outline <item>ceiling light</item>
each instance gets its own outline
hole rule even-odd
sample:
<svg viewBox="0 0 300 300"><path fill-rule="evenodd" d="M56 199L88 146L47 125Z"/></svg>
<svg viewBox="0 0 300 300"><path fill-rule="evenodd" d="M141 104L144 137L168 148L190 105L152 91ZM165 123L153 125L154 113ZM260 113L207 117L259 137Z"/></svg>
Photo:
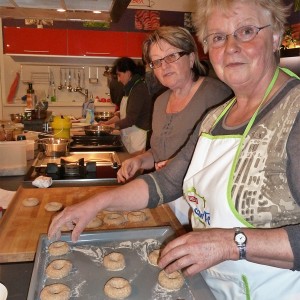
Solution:
<svg viewBox="0 0 300 300"><path fill-rule="evenodd" d="M62 8L57 9L58 12L65 12L66 10Z"/></svg>
<svg viewBox="0 0 300 300"><path fill-rule="evenodd" d="M93 13L98 14L102 13L100 12L102 11L96 10L94 11L93 12Z"/></svg>

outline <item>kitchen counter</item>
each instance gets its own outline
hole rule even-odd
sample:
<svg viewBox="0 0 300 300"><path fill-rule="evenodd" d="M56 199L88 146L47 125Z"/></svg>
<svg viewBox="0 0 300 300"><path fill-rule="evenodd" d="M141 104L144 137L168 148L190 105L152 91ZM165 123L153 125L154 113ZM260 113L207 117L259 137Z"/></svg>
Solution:
<svg viewBox="0 0 300 300"><path fill-rule="evenodd" d="M114 188L115 187L83 187L61 188L45 189L27 188L19 187L17 192L11 203L9 208L0 220L0 225L1 229L0 236L0 240L6 243L0 242L0 280L7 288L9 292L8 300L24 300L27 295L30 283L33 266L33 261L40 233L46 233L53 214L45 211L43 206L50 201L59 201L64 203L64 205L70 205L84 199L97 191ZM152 226L171 225L178 235L185 232L169 207L163 205L146 213L150 216L148 222L143 223L143 227L148 226ZM25 211L26 208L22 206L22 199L30 196L39 198L41 202L39 206ZM127 224L127 229L138 224Z"/></svg>
<svg viewBox="0 0 300 300"><path fill-rule="evenodd" d="M0 282L4 284L8 290L8 296L7 300L24 300L26 299L30 283L33 267L33 261L26 261L24 262L4 262L0 263ZM2 176L0 179L0 188L11 191L17 191L22 185L22 188L26 188L26 186L23 182L25 176ZM127 153L123 152L118 153L121 162L131 156ZM30 168L34 160L30 160L28 163L28 169ZM5 240L1 239L0 242L0 247L5 244ZM1 221L8 212L7 210L4 214L3 218L0 219L0 228L1 226ZM27 184L27 188L32 188L32 185Z"/></svg>

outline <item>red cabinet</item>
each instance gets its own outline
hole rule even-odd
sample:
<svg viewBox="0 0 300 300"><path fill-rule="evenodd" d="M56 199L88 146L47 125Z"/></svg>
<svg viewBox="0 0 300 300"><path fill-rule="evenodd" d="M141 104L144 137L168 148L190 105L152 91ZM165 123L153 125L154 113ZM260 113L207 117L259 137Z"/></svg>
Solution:
<svg viewBox="0 0 300 300"><path fill-rule="evenodd" d="M3 35L4 53L9 54L45 55L61 55L93 57L120 57L125 56L142 58L142 45L149 32L119 32L109 31L87 30L79 30L59 29L7 27L3 27Z"/></svg>
<svg viewBox="0 0 300 300"><path fill-rule="evenodd" d="M55 29L35 28L3 27L3 44L4 53L11 54L25 54L48 55L67 55L67 30L61 29L53 30Z"/></svg>
<svg viewBox="0 0 300 300"><path fill-rule="evenodd" d="M147 37L150 34L147 32L127 32L127 56L132 57L137 57L141 58L143 49L142 48L143 42Z"/></svg>
<svg viewBox="0 0 300 300"><path fill-rule="evenodd" d="M126 36L126 32L99 31L91 30L68 30L68 55L75 56L105 56L118 57L126 55L126 48L127 43Z"/></svg>

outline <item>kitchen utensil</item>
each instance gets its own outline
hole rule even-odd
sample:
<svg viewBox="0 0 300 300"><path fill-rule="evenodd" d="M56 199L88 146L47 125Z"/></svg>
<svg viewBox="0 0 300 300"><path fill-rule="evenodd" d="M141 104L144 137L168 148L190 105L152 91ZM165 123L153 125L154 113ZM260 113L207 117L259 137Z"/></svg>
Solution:
<svg viewBox="0 0 300 300"><path fill-rule="evenodd" d="M85 126L84 129L86 135L96 136L107 135L111 134L113 130L113 128L108 126L102 125L91 125L89 126Z"/></svg>
<svg viewBox="0 0 300 300"><path fill-rule="evenodd" d="M64 72L64 88L67 88L67 69L65 69Z"/></svg>
<svg viewBox="0 0 300 300"><path fill-rule="evenodd" d="M37 140L40 145L41 144L46 156L56 157L59 156L65 156L68 151L69 144L72 142L72 139L51 138L50 138L45 138Z"/></svg>
<svg viewBox="0 0 300 300"><path fill-rule="evenodd" d="M105 121L106 121L113 117L114 115L114 113L112 112L95 112L94 114L94 118L96 122Z"/></svg>
<svg viewBox="0 0 300 300"><path fill-rule="evenodd" d="M67 86L68 91L72 92L72 87L71 80L72 82L71 73L71 69L69 69L69 73L68 78L69 82L68 87Z"/></svg>
<svg viewBox="0 0 300 300"><path fill-rule="evenodd" d="M60 83L58 87L59 90L62 90L63 89L62 80L62 70L60 67Z"/></svg>

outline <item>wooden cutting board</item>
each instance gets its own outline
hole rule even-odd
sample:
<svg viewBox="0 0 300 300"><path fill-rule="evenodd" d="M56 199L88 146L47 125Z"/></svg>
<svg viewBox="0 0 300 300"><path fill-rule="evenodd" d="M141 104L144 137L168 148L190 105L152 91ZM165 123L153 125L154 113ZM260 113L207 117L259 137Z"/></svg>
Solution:
<svg viewBox="0 0 300 300"><path fill-rule="evenodd" d="M0 220L0 263L7 262L16 262L33 261L38 243L40 234L46 234L52 218L57 212L47 212L44 207L48 203L53 201L60 202L65 206L68 206L83 201L93 194L109 189L116 188L113 186L88 186L86 187L64 187L43 189L33 188L19 188L4 215ZM184 229L179 222L168 205L162 205L154 209L144 209L147 217L146 221L134 223L127 221L120 226L108 225L102 224L99 228L86 230L86 231L99 230L109 230L119 228L135 228L171 225L178 235L184 233ZM22 205L22 200L29 197L34 197L40 200L39 205L34 207L26 207ZM128 212L123 212L125 219Z"/></svg>

